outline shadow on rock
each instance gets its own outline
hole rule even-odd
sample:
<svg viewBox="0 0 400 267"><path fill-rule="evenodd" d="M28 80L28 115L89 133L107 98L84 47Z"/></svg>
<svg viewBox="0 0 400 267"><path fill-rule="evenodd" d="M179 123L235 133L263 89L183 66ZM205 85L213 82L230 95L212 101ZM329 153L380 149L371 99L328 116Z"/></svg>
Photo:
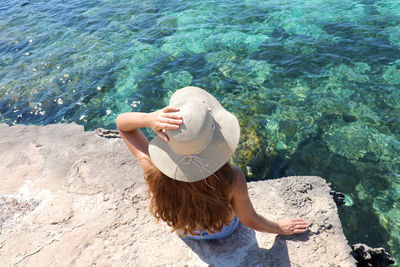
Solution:
<svg viewBox="0 0 400 267"><path fill-rule="evenodd" d="M240 223L236 230L229 236L225 238L213 240L193 240L182 237L182 241L192 249L200 258L204 262L211 266L273 266L286 267L291 266L286 241L289 237L283 236L277 236L273 245L270 249L260 248L255 235L255 231L247 227ZM300 241L304 241L308 240L308 236L302 236ZM292 239L298 239L301 235L290 237Z"/></svg>

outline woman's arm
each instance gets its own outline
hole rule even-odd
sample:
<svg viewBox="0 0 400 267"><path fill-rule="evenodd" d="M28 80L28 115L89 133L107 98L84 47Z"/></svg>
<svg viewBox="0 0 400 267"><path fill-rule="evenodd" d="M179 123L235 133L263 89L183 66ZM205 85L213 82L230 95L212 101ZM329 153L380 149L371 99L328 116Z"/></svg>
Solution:
<svg viewBox="0 0 400 267"><path fill-rule="evenodd" d="M277 222L272 221L267 219L260 215L255 211L248 194L247 186L245 178L240 168L236 166L233 166L237 181L233 190L232 202L232 206L235 213L243 224L255 230L263 232L274 233L284 235L289 235L294 234L301 233L305 232L308 228L308 224L305 220L297 219L287 219Z"/></svg>
<svg viewBox="0 0 400 267"><path fill-rule="evenodd" d="M179 128L179 125L183 123L182 119L179 115L172 113L180 110L178 108L166 107L167 108L150 113L129 112L120 114L115 121L120 134L128 148L137 159L144 170L149 168L148 156L149 158L148 148L149 142L139 128L146 127L152 128L155 133L165 140L169 142L168 136L161 130L166 129L172 130Z"/></svg>

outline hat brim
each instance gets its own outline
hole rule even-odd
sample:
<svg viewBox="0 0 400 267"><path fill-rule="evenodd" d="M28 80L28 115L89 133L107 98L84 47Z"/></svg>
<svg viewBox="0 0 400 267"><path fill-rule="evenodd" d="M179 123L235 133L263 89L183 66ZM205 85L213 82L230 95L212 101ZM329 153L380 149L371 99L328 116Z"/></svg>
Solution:
<svg viewBox="0 0 400 267"><path fill-rule="evenodd" d="M196 159L188 159L187 155L181 155L172 150L166 141L158 136L152 139L149 145L149 151L150 157L157 168L166 175L173 179L186 182L195 182L203 179L211 175L225 164L231 157L235 151L238 145L240 136L240 128L239 123L236 117L224 109L215 98L210 95L218 104L214 103L214 108L211 112L214 120L215 127L211 141L206 148L195 156L202 161L201 165Z"/></svg>

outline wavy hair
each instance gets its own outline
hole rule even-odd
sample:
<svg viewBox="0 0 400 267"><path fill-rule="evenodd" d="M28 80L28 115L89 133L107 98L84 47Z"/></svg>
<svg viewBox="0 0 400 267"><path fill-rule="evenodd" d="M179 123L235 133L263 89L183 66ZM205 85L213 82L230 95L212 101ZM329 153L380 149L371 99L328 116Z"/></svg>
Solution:
<svg viewBox="0 0 400 267"><path fill-rule="evenodd" d="M231 209L229 196L236 181L233 170L229 163L224 164L221 168L214 173L218 178L212 175L202 180L195 182L184 182L172 179L160 172L150 160L153 167L145 171L145 179L149 187L149 194L151 198L150 211L158 220L161 219L174 229L172 231L178 231L183 237L188 234L195 235L194 230L205 230L209 232L220 231L224 225L228 225L230 222Z"/></svg>

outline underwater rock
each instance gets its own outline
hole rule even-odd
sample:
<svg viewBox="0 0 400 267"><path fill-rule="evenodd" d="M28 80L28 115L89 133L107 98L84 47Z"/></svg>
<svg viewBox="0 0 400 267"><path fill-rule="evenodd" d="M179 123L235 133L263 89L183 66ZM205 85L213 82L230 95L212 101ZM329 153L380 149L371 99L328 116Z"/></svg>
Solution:
<svg viewBox="0 0 400 267"><path fill-rule="evenodd" d="M235 153L234 162L239 165L246 174L251 179L255 178L260 179L268 177L276 177L280 172L277 167L277 173L272 175L271 165L277 166L277 162L282 162L282 158L288 158L295 153L299 145L317 132L317 125L315 122L320 114L308 111L308 105L294 106L307 98L310 93L310 89L305 81L298 80L287 85L288 89L274 88L270 89L265 86L253 91L251 86L245 87L240 91L240 105L234 105L231 110L237 110L239 106L242 108L237 114L242 130L242 140L243 149L241 148ZM230 97L225 94L225 98ZM233 93L232 97L236 97Z"/></svg>
<svg viewBox="0 0 400 267"><path fill-rule="evenodd" d="M164 80L162 87L166 89L173 92L180 88L182 88L191 85L193 78L193 77L190 73L186 71L182 71L176 72L165 71L165 72L161 74L161 75Z"/></svg>
<svg viewBox="0 0 400 267"><path fill-rule="evenodd" d="M344 205L346 201L345 195L343 193L334 191L331 191L330 194L334 200L337 206L339 207Z"/></svg>
<svg viewBox="0 0 400 267"><path fill-rule="evenodd" d="M388 106L393 109L394 113L399 112L400 108L400 90L399 90L396 88L391 88L387 90L383 94L379 96L379 100L381 100L379 104L387 105ZM400 70L399 73L400 75ZM399 83L400 85L400 80Z"/></svg>
<svg viewBox="0 0 400 267"><path fill-rule="evenodd" d="M398 17L400 16L399 3L395 1L376 1L378 2L374 2L373 5L379 13L380 13L386 17Z"/></svg>
<svg viewBox="0 0 400 267"><path fill-rule="evenodd" d="M399 85L400 83L400 60L396 60L393 64L393 65L386 67L382 76L385 82L386 83L390 85ZM398 104L398 100L397 98L397 102Z"/></svg>
<svg viewBox="0 0 400 267"><path fill-rule="evenodd" d="M240 100L232 102L227 101L230 97L235 100L236 91L229 94L224 94L224 105L228 110L232 110L237 117L241 127L241 138L238 149L235 152L233 159L234 163L238 165L245 173L247 178L252 179L261 179L267 177L270 172L270 167L271 163L268 157L274 155L274 148L279 144L279 149L286 149L285 144L278 142L281 140L277 127L277 123L268 119L268 115L274 111L276 107L272 100L266 100L259 91L251 91L251 88L246 87L240 89ZM239 106L242 112L235 113Z"/></svg>
<svg viewBox="0 0 400 267"><path fill-rule="evenodd" d="M331 125L330 129L323 134L323 138L331 151L351 160L357 160L367 155L371 161L380 160L380 165L384 165L386 169L390 170L391 172L398 173L400 169L400 145L398 140L394 136L383 134L372 128L366 127L363 123L357 122L352 122L341 126L337 125Z"/></svg>
<svg viewBox="0 0 400 267"><path fill-rule="evenodd" d="M207 62L215 64L218 66L220 66L232 61L236 59L237 60L241 59L241 56L230 50L222 50L220 51L207 53L204 57Z"/></svg>
<svg viewBox="0 0 400 267"><path fill-rule="evenodd" d="M147 37L145 38L151 42L149 43L158 42L161 40L165 37L172 35L177 29L177 19L173 17L165 16L162 17L158 19L157 18L156 24L152 27L147 29L143 29L143 35Z"/></svg>
<svg viewBox="0 0 400 267"><path fill-rule="evenodd" d="M247 47L246 48L247 51L250 55L260 50L262 44L270 39L270 36L258 34L256 35L252 34L248 34L246 38L245 43Z"/></svg>
<svg viewBox="0 0 400 267"><path fill-rule="evenodd" d="M270 39L270 37L266 35L260 34L255 34L239 31L232 30L227 32L217 32L213 35L209 37L208 42L213 47L212 51L219 50L223 50L234 51L239 54L243 56L250 55L255 52L259 51L262 44Z"/></svg>
<svg viewBox="0 0 400 267"><path fill-rule="evenodd" d="M350 206L354 205L354 201L350 195L346 194L347 195L343 195L345 196L344 205L346 206Z"/></svg>
<svg viewBox="0 0 400 267"><path fill-rule="evenodd" d="M378 1L373 3L374 7L384 18L398 18L400 15L399 6L398 2L394 1ZM400 44L400 26L396 23L384 23L385 26L382 32L388 36L391 43L395 46L399 46Z"/></svg>
<svg viewBox="0 0 400 267"><path fill-rule="evenodd" d="M277 4L271 4L270 9L274 10L273 15L269 18L268 22L276 27L281 29L291 36L306 36L318 41L322 41L334 43L338 43L340 41L340 37L334 34L329 34L329 26L323 26L328 22L340 24L345 23L356 23L364 20L369 15L365 10L365 5L360 3L355 4L352 0L344 0L341 5L345 8L336 9L333 13L331 2L327 0L318 1L318 5L310 5L304 1L304 5L291 5L285 2L286 3L277 2ZM279 7L274 5L278 5L279 3ZM290 51L290 45L288 49Z"/></svg>
<svg viewBox="0 0 400 267"><path fill-rule="evenodd" d="M304 142L308 138L317 132L317 125L314 118L313 114L307 111L302 107L282 106L277 108L276 112L270 116L269 115L270 120L278 122L279 141L272 136L270 136L272 143L274 147L280 142L284 143L286 148L285 150L288 155L291 155L295 153L300 143ZM266 129L266 133L270 133L270 131Z"/></svg>
<svg viewBox="0 0 400 267"><path fill-rule="evenodd" d="M352 160L357 160L365 155L370 150L367 150L372 142L373 135L370 129L361 124L357 123L351 123L338 127L333 125L330 130L326 131L323 136L323 138L326 142L329 148L332 153L336 153L342 156ZM351 143L351 146L347 145Z"/></svg>
<svg viewBox="0 0 400 267"><path fill-rule="evenodd" d="M334 125L327 131L323 134L323 138L332 153L338 154L350 160L350 162L357 161L356 168L365 173L367 169L371 169L373 173L363 178L355 188L359 199L365 201L373 196L373 209L375 210L380 223L391 237L387 244L394 255L397 255L400 250L398 233L399 229L398 218L400 217L399 194L400 187L398 182L400 170L400 143L394 136L381 133L374 129L366 126L362 123L358 122L351 122L340 127ZM381 188L377 188L377 179L379 179Z"/></svg>
<svg viewBox="0 0 400 267"><path fill-rule="evenodd" d="M352 250L351 255L355 258L358 263L357 266L362 267L386 267L390 265L395 263L390 254L387 253L384 248L372 248L364 244L356 244L352 245Z"/></svg>
<svg viewBox="0 0 400 267"><path fill-rule="evenodd" d="M183 10L180 12L176 14L172 14L171 16L176 18L176 22L178 30L182 31L186 30L187 31L194 30L205 25L211 20L212 20L212 14L208 14L201 9L186 9L188 10ZM211 7L210 11L213 12L213 10Z"/></svg>
<svg viewBox="0 0 400 267"><path fill-rule="evenodd" d="M133 107L130 103L138 100L137 97L144 97L143 93L137 94L140 88L140 83L148 83L147 79L153 76L155 71L157 72L156 68L157 64L162 64L169 58L163 52L151 45L136 41L132 41L135 48L134 53L128 57L121 60L120 64L124 67L113 76L113 81L112 90L107 91L101 98L108 102L104 104L105 109L111 110L115 114L117 114L134 110L137 110L137 106ZM108 123L112 123L113 118L106 118ZM146 93L151 95L151 91ZM102 122L101 125L105 125Z"/></svg>
<svg viewBox="0 0 400 267"><path fill-rule="evenodd" d="M266 174L269 173L269 167L265 160L265 156L263 153L263 141L261 137L257 134L257 124L252 124L244 126L241 125L241 129L247 129L242 131L238 147L234 154L232 158L233 163L237 165L244 171L245 175L248 179L259 179L265 176L260 175L262 173ZM260 171L253 173L251 166L263 166Z"/></svg>
<svg viewBox="0 0 400 267"><path fill-rule="evenodd" d="M192 55L197 54L204 53L212 49L212 44L208 43L208 38L213 35L213 31L208 29L197 29L197 28L192 31L180 31L178 30L173 34L164 38L164 41L161 47L161 51L167 54L175 57L179 57Z"/></svg>
<svg viewBox="0 0 400 267"><path fill-rule="evenodd" d="M266 80L272 76L272 72L273 66L265 61L261 60L246 59L242 59L243 55L241 55L230 50L223 50L216 52L209 53L204 57L207 61L216 65L221 74L225 77L236 81L237 83L246 85L247 86L261 86Z"/></svg>
<svg viewBox="0 0 400 267"><path fill-rule="evenodd" d="M341 64L330 69L330 77L334 77L342 79L344 79L347 81L353 81L362 83L364 82L368 82L369 80L369 76L365 73L370 70L370 66L368 64L361 62L355 62L354 67L343 64Z"/></svg>
<svg viewBox="0 0 400 267"><path fill-rule="evenodd" d="M398 25L392 26L391 25L385 27L383 32L385 32L389 37L388 39L390 40L391 44L395 46L399 46L400 44L400 28ZM386 13L385 16L387 16Z"/></svg>
<svg viewBox="0 0 400 267"><path fill-rule="evenodd" d="M303 38L306 40L301 40L299 36L296 36L296 38L290 38L290 37L283 41L283 45L285 50L294 55L308 55L314 53L316 53L317 49L317 45L316 44L310 45L309 39L312 39L310 38Z"/></svg>
<svg viewBox="0 0 400 267"><path fill-rule="evenodd" d="M394 256L399 255L400 251L400 237L398 233L400 232L400 226L399 222L400 214L400 193L399 175L387 175L382 178L388 179L387 180L390 185L389 187L375 194L372 207L378 216L380 224L382 225L390 236L390 240L388 240L387 244L389 249Z"/></svg>
<svg viewBox="0 0 400 267"><path fill-rule="evenodd" d="M214 47L213 51L216 48L223 49L232 50L236 52L245 52L246 50L246 44L247 34L241 31L237 31L233 30L233 31L220 32L214 33L211 38L210 36L210 41Z"/></svg>

